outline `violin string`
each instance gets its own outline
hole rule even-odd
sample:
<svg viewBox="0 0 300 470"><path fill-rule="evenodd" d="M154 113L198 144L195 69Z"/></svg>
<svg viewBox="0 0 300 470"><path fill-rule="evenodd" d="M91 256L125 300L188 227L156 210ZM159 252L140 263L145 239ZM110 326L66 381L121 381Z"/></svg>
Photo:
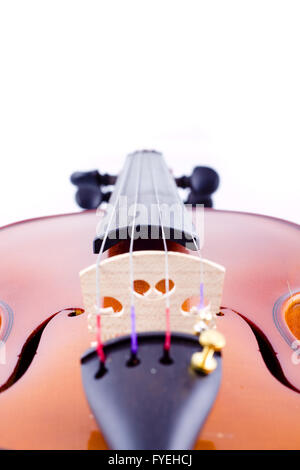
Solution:
<svg viewBox="0 0 300 470"><path fill-rule="evenodd" d="M169 286L169 275L168 252L165 233L163 224L160 203L152 166L151 168L151 172L155 195L158 208L160 224L161 226L165 257L165 290L166 288L165 297L165 307L166 327L164 348L167 353L170 349L171 345L171 336L170 313L170 309Z"/></svg>
<svg viewBox="0 0 300 470"><path fill-rule="evenodd" d="M198 247L195 237L192 233L192 237L195 248L196 253L199 258L200 262L200 294L198 306L198 310L201 312L204 308L205 306L204 287L204 277L203 264L203 260L201 248L200 243L201 245L201 239Z"/></svg>
<svg viewBox="0 0 300 470"><path fill-rule="evenodd" d="M115 202L112 208L111 214L101 245L96 261L96 339L97 345L96 350L100 361L104 364L106 359L103 348L102 336L101 325L101 307L102 309L100 283L101 279L100 272L100 264L106 242L111 224L116 211L116 209L122 189L123 189L127 178L124 176L122 184L120 184L119 189L117 193ZM129 164L126 169L126 175L128 174Z"/></svg>
<svg viewBox="0 0 300 470"><path fill-rule="evenodd" d="M138 169L138 175L135 196L135 200L133 218L131 231L130 242L129 256L130 268L130 291L131 295L130 300L130 305L131 327L131 351L132 355L136 356L138 349L138 343L136 329L136 316L135 307L134 284L134 274L133 255L134 233L136 220L137 206L139 196L139 192L141 176L141 162L139 158L138 160L139 164Z"/></svg>
<svg viewBox="0 0 300 470"><path fill-rule="evenodd" d="M193 235L192 236L194 245L195 245L197 255L199 256L200 262L200 297L199 301L198 308L201 312L202 308L203 310L205 305L204 298L204 282L203 263L203 259L201 249L201 247L198 247L195 239Z"/></svg>
<svg viewBox="0 0 300 470"><path fill-rule="evenodd" d="M200 260L200 294L199 299L198 308L200 311L204 309L205 304L204 289L204 279L203 264L203 260L201 248L200 243L199 246L198 246L195 238L193 234L193 230L191 226L191 230L190 230L193 242L194 245L196 249L196 253ZM167 180L169 181L169 185L171 185L175 186L176 190L175 192L177 196L177 198L178 202L181 206L183 203L181 199L174 179L170 178L172 179Z"/></svg>

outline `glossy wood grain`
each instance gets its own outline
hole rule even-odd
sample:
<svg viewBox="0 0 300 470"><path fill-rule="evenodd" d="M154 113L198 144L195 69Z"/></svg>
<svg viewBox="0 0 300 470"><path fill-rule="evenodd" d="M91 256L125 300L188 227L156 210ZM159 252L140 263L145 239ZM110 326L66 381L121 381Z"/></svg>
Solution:
<svg viewBox="0 0 300 470"><path fill-rule="evenodd" d="M298 227L278 220L251 215L207 210L205 218L205 234L204 257L226 266L225 288L223 297L224 315L218 318L220 330L226 334L227 345L224 351L224 375L219 396L197 442L197 448L233 449L270 448L300 448L300 395L278 381L268 370L259 351L257 341L248 323L237 312L256 325L267 338L276 354L286 379L296 388L300 388L300 365L293 363L291 345L277 328L273 318L273 307L278 298L288 292L287 281L293 291L300 291L299 268L300 241ZM5 448L66 449L105 448L105 444L86 403L81 383L79 358L93 339L87 331L85 314L69 317L70 311L63 311L50 320L41 336L36 355L24 375L9 388L0 394L0 446ZM51 315L66 308L82 306L78 272L96 261L92 251L92 244L98 219L93 211L79 214L47 218L13 225L0 230L0 246L1 260L0 269L1 299L13 308L15 319L11 333L6 343L7 365L0 365L0 387L11 377L19 360L18 356L27 338Z"/></svg>

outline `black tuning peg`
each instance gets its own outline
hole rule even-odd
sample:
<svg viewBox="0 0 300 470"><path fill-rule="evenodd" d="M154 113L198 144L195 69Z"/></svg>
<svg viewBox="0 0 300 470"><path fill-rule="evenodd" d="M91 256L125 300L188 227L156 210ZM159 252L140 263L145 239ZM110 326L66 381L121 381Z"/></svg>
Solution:
<svg viewBox="0 0 300 470"><path fill-rule="evenodd" d="M77 186L86 185L103 186L107 186L114 185L116 181L117 177L112 175L106 174L101 174L96 170L85 172L76 172L72 174L70 179L72 183Z"/></svg>
<svg viewBox="0 0 300 470"><path fill-rule="evenodd" d="M101 188L90 184L85 185L80 185L75 195L75 199L77 203L81 208L88 209L97 209L102 202L106 202L110 199L111 192L102 193Z"/></svg>
<svg viewBox="0 0 300 470"><path fill-rule="evenodd" d="M190 177L184 176L175 179L177 186L184 188L190 188L191 190L188 196L186 203L194 205L199 204L204 204L205 207L212 207L213 205L211 195L215 192L219 185L219 176L215 170L211 168L203 166L195 167Z"/></svg>
<svg viewBox="0 0 300 470"><path fill-rule="evenodd" d="M101 175L96 169L88 172L76 172L71 175L71 183L78 187L75 198L79 206L85 209L95 209L103 202L108 202L111 192L102 193L101 186L110 186L116 184L117 176L106 174ZM193 205L202 204L206 207L213 207L211 195L215 192L219 185L219 177L216 171L211 168L203 166L199 166L194 168L191 176L184 176L175 179L177 186L183 188L190 188L191 190L185 202Z"/></svg>
<svg viewBox="0 0 300 470"><path fill-rule="evenodd" d="M77 203L81 208L88 209L94 209L98 207L102 202L106 202L110 199L111 192L102 192L101 187L104 186L110 186L115 184L117 177L112 175L106 174L101 175L97 170L86 172L76 172L72 174L70 179L73 184L78 187L75 197Z"/></svg>

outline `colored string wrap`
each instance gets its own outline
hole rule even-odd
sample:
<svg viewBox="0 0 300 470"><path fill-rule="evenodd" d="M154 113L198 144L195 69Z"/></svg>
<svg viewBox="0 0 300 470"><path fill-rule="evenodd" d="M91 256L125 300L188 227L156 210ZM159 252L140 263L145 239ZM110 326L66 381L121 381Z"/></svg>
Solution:
<svg viewBox="0 0 300 470"><path fill-rule="evenodd" d="M204 285L203 281L201 282L200 283L200 294L199 309L203 309L204 307Z"/></svg>
<svg viewBox="0 0 300 470"><path fill-rule="evenodd" d="M216 324L215 321L215 317L208 311L206 311L204 289L204 280L203 265L203 261L201 251L201 249L198 250L198 247L196 241L193 236L193 241L195 245L197 252L198 257L199 255L200 261L200 295L199 302L197 307L198 311L198 314L202 322L204 320L204 324L202 323L202 327L211 329L215 328ZM209 304L207 307L209 308Z"/></svg>
<svg viewBox="0 0 300 470"><path fill-rule="evenodd" d="M135 312L135 306L133 305L131 305L131 325L132 329L131 334L131 353L136 356L138 351L138 343L137 338L135 321L136 317Z"/></svg>
<svg viewBox="0 0 300 470"><path fill-rule="evenodd" d="M101 315L99 314L97 314L97 333L96 331L97 339L97 353L101 363L104 364L105 364L105 356L103 348L103 346L101 338Z"/></svg>
<svg viewBox="0 0 300 470"><path fill-rule="evenodd" d="M164 349L167 351L169 351L171 346L171 338L170 319L170 308L168 307L166 307L166 331L165 338Z"/></svg>

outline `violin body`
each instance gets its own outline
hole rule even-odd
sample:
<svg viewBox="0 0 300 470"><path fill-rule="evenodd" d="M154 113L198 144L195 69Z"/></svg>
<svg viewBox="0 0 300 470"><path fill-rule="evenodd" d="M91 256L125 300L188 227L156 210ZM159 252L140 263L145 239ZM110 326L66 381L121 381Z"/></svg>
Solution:
<svg viewBox="0 0 300 470"><path fill-rule="evenodd" d="M93 210L74 214L49 217L12 224L0 230L0 300L9 306L14 314L13 324L9 335L5 342L6 364L0 364L0 447L7 449L106 449L106 444L89 409L83 389L80 368L80 357L89 347L94 338L88 331L86 314L83 309L79 278L79 271L95 262L91 244L100 215ZM205 209L205 238L202 256L226 267L226 273L221 313L218 317L218 328L225 334L227 343L223 353L223 378L218 396L196 443L195 449L298 449L300 444L300 364L295 359L299 303L294 305L292 331L278 303L279 299L285 300L290 288L293 293L299 292L299 264L300 242L298 226L281 220L255 215ZM2 318L0 335L4 327L5 308L0 306Z"/></svg>

